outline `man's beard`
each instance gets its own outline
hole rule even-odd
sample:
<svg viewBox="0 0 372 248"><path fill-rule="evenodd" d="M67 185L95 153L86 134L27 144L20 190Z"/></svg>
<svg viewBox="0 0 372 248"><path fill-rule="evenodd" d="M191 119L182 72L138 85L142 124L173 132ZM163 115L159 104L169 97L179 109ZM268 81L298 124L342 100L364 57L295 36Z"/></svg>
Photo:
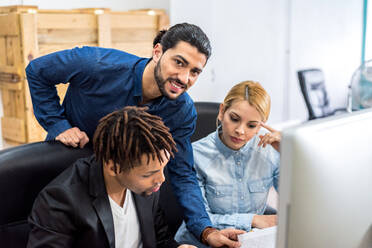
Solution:
<svg viewBox="0 0 372 248"><path fill-rule="evenodd" d="M183 83L178 79L169 78L166 80L162 77L161 72L161 58L158 63L156 65L154 71L154 77L158 87L161 94L166 97L172 99L176 99L173 97L171 97L171 95L167 93L165 89L165 85L167 81L175 81L182 85L186 85ZM184 88L182 93L180 95L184 93L185 92L187 88Z"/></svg>
<svg viewBox="0 0 372 248"><path fill-rule="evenodd" d="M155 67L154 72L154 77L159 89L160 93L165 96L168 97L170 97L169 96L165 90L165 83L166 83L162 76L161 75L160 61L162 60L159 60L159 61Z"/></svg>

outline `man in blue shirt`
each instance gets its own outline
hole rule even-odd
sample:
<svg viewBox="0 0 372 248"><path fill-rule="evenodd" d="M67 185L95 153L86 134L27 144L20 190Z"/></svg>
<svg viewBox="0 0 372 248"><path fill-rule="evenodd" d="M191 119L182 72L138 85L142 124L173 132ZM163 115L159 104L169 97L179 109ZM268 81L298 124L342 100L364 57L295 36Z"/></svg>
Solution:
<svg viewBox="0 0 372 248"><path fill-rule="evenodd" d="M26 70L35 116L39 122L48 133L47 140L56 139L67 145L75 147L84 147L91 139L100 118L125 106L148 106L148 113L160 116L169 128L176 143L178 151L168 165L168 169L175 194L183 208L188 229L198 238L212 246L228 245L233 248L240 245L229 238L236 239L237 230L223 230L219 231L213 228L205 209L193 166L193 158L190 137L194 132L196 120L196 112L191 98L186 92L195 82L202 71L211 53L211 47L208 38L200 28L191 24L184 23L175 25L166 31L161 31L154 40L154 45L151 59L138 57L118 50L93 47L76 48L50 54L31 61ZM70 82L62 105L60 105L55 84Z"/></svg>

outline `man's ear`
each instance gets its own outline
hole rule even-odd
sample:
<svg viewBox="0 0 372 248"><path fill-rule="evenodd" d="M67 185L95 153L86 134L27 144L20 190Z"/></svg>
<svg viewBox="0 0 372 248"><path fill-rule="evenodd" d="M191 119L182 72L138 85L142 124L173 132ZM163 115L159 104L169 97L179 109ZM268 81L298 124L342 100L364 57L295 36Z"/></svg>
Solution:
<svg viewBox="0 0 372 248"><path fill-rule="evenodd" d="M155 63L157 63L160 59L163 53L162 45L159 43L157 43L154 47L152 53L152 58Z"/></svg>
<svg viewBox="0 0 372 248"><path fill-rule="evenodd" d="M114 162L111 160L107 161L109 162L105 162L103 166L105 167L106 171L109 174L107 175L113 176L115 176L119 173L115 173L119 170L118 166L116 166L117 171L115 171Z"/></svg>
<svg viewBox="0 0 372 248"><path fill-rule="evenodd" d="M223 113L224 115L225 109L223 103L221 103L219 107L218 120L221 122L223 118Z"/></svg>

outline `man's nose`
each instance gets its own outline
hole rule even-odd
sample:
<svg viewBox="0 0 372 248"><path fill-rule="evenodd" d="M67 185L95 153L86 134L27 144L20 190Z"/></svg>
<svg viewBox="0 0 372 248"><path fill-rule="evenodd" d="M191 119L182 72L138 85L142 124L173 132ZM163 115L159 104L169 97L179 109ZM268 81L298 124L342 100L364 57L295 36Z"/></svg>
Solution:
<svg viewBox="0 0 372 248"><path fill-rule="evenodd" d="M156 183L161 184L165 181L164 168L160 173L159 177Z"/></svg>
<svg viewBox="0 0 372 248"><path fill-rule="evenodd" d="M189 71L185 70L181 72L180 72L178 76L179 80L184 84L187 85L189 81L189 75L190 75Z"/></svg>

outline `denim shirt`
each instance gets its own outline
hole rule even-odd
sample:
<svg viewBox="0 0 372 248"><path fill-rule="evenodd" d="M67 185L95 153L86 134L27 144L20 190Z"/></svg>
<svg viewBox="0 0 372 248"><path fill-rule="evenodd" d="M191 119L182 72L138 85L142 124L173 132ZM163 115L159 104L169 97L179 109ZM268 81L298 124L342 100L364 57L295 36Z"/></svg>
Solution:
<svg viewBox="0 0 372 248"><path fill-rule="evenodd" d="M56 52L32 60L26 69L27 77L31 94L35 115L39 122L48 132L47 140L53 139L60 133L75 126L86 133L91 140L100 118L125 106L135 106L140 104L142 100L142 76L149 59L136 56L119 50L94 47L82 47ZM173 100L166 97L159 97L147 104L149 113L160 116L170 131L177 145L178 152L169 162L167 166L174 192L183 208L188 228L198 237L204 228L211 225L208 215L204 209L203 201L193 166L193 156L190 138L195 129L196 121L196 111L192 100L189 94L185 93ZM60 106L55 84L70 82L62 105Z"/></svg>
<svg viewBox="0 0 372 248"><path fill-rule="evenodd" d="M196 170L205 205L214 227L222 229L227 228L235 228L250 231L253 217L255 214L262 215L265 209L269 190L273 185L277 191L278 189L280 154L270 145L258 147L259 139L258 135L254 136L250 141L239 150L233 150L224 145L220 139L217 131L198 141L193 143L194 161L194 166ZM176 240L180 242L190 242L188 232L183 223L176 235ZM261 129L259 135L267 132Z"/></svg>

